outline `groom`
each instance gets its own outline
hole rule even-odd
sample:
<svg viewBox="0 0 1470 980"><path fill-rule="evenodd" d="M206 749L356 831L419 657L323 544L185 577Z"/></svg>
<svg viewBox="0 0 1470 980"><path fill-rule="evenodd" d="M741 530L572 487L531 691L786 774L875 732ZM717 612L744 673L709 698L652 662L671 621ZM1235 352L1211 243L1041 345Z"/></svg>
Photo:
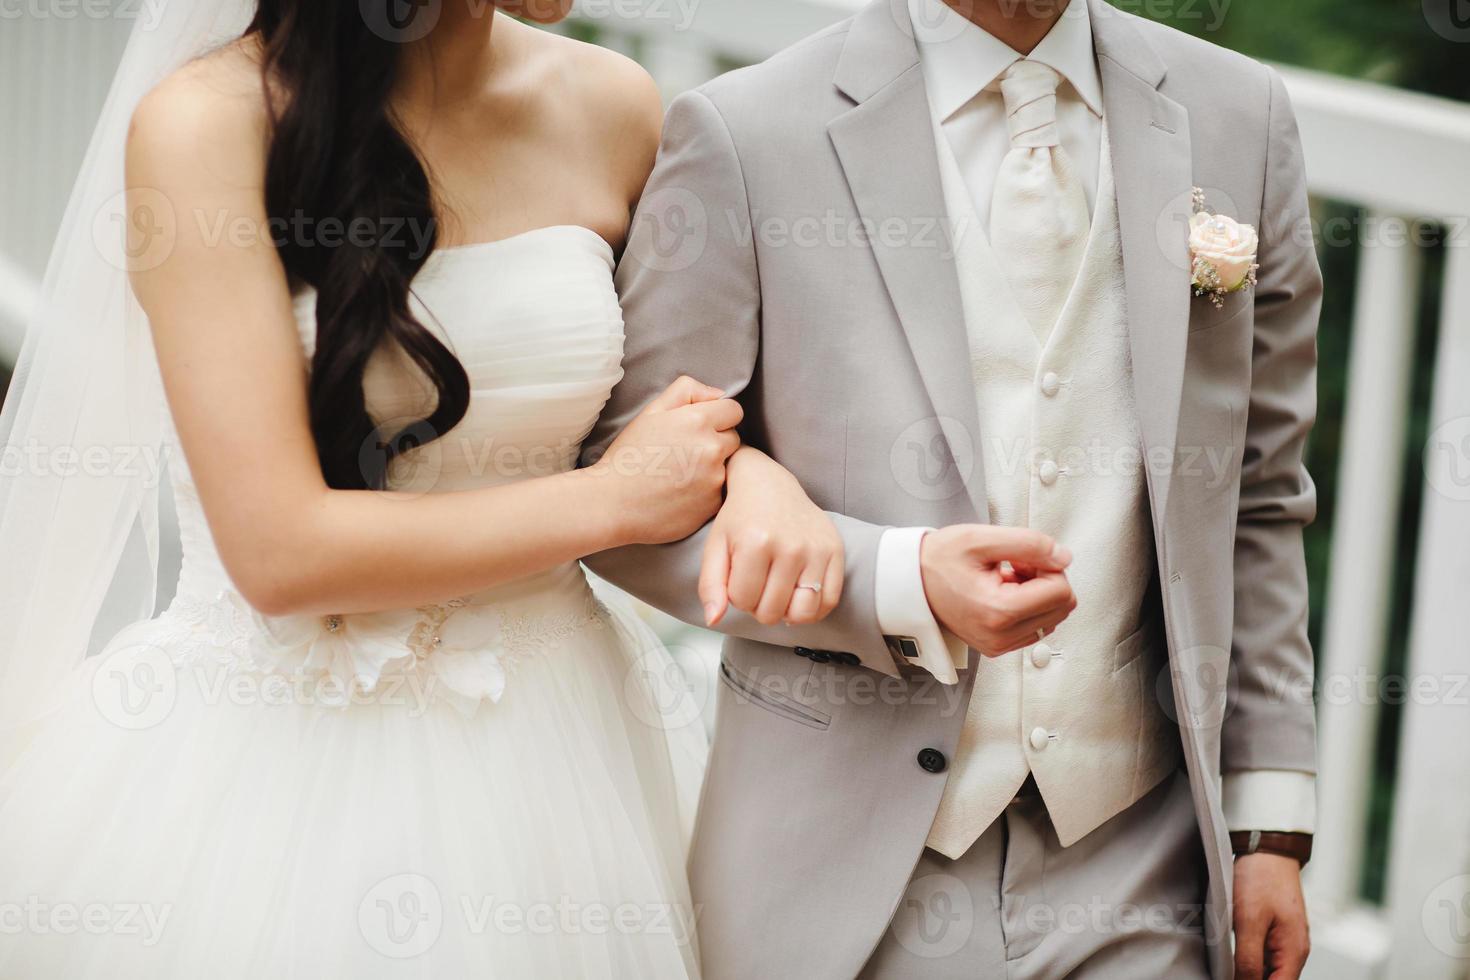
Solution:
<svg viewBox="0 0 1470 980"><path fill-rule="evenodd" d="M1302 529L1315 507L1301 452L1314 415L1315 334L1320 294L1296 127L1279 77L1253 61L1090 0L1022 5L996 0L876 0L848 21L675 101L619 278L628 330L626 374L589 443L594 453L680 372L736 394L747 409L743 435L791 469L844 535L848 578L840 606L821 624L793 628L727 616L715 741L690 865L707 978L836 978L1297 977L1308 949L1299 878L1313 832L1314 735ZM613 551L589 562L597 572L674 615L701 622L694 591L705 534L674 545ZM1252 273L1254 288L1195 296Z"/></svg>

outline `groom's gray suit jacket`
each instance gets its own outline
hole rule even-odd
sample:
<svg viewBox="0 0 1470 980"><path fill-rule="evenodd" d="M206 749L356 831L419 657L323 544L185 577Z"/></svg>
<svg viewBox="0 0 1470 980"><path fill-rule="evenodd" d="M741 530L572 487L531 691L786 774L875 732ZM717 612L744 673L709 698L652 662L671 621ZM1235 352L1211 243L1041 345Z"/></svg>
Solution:
<svg viewBox="0 0 1470 980"><path fill-rule="evenodd" d="M715 742L690 866L707 978L852 978L882 937L923 847L946 781L929 749L953 757L972 676L951 689L897 667L874 614L875 549L885 527L984 522L987 514L975 393L926 95L904 0L877 0L854 17L754 67L732 73L676 100L618 279L627 321L626 374L587 445L593 456L661 389L683 372L737 395L748 412L741 433L783 463L836 521L846 542L847 584L840 608L822 625L766 628L739 614L727 618ZM1215 976L1228 976L1230 855L1219 795L1222 770L1315 770L1302 530L1316 504L1301 452L1314 415L1315 336L1320 293L1297 130L1280 78L1257 62L1090 0L1117 186L1132 359L1143 447L1151 456L1148 485L1170 668L1157 677L1157 694L1177 717L1210 875L1208 927ZM1211 207L1260 229L1259 285L1216 306L1191 296L1186 226L1193 186L1205 188ZM702 621L695 590L703 533L672 546L623 548L588 560L597 573L683 620Z"/></svg>

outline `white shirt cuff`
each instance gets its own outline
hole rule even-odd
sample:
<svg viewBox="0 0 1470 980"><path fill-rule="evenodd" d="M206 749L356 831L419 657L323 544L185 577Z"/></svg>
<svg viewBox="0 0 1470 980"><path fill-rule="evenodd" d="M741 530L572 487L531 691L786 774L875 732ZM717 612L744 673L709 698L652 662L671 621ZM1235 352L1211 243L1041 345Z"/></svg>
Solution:
<svg viewBox="0 0 1470 980"><path fill-rule="evenodd" d="M1315 833L1316 802L1315 797L1315 775L1299 771L1278 770L1242 770L1223 774L1222 803L1228 830L1232 832L1253 830L1289 833Z"/></svg>
<svg viewBox="0 0 1470 980"><path fill-rule="evenodd" d="M905 660L909 664L923 668L944 684L958 683L957 671L968 666L968 650L965 644L942 629L930 609L924 589L920 561L920 550L923 538L931 528L889 528L880 538L876 560L875 606L879 625L885 636L911 639L918 656Z"/></svg>

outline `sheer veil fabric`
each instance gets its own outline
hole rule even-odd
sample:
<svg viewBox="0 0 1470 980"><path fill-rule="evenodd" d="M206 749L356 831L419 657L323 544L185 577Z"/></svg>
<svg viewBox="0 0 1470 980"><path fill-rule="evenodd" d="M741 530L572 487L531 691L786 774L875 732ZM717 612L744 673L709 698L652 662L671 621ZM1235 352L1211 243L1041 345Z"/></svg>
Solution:
<svg viewBox="0 0 1470 980"><path fill-rule="evenodd" d="M130 221L125 212L124 151L131 114L142 97L167 75L191 59L242 33L254 9L250 0L167 0L141 9L92 138L50 258L40 302L31 319L0 422L3 455L0 459L0 762L0 768L20 750L29 724L56 703L63 680L87 655L105 610L112 627L152 615L158 583L158 504L163 465L164 402L145 317L131 293L127 276L128 249L147 236L171 234L179 219L163 201L144 201Z"/></svg>

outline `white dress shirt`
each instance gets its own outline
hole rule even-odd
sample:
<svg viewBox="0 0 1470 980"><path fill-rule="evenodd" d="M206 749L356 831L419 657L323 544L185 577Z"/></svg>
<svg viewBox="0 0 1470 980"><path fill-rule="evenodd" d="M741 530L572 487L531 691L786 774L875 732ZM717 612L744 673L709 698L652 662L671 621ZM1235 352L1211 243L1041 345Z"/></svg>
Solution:
<svg viewBox="0 0 1470 980"><path fill-rule="evenodd" d="M963 17L941 0L908 0L935 131L948 140L972 198L981 230L988 228L993 184L1010 144L998 79L1012 63L1025 57L1045 63L1064 78L1057 94L1057 119L1061 141L1083 185L1090 209L1095 206L1103 126L1102 88L1087 3L1070 2L1059 21L1029 55L1023 55ZM945 683L955 684L968 659L967 645L940 627L928 605L920 567L920 547L928 528L895 528L884 533L878 549L875 601L879 625L886 635L912 639L917 655L910 660ZM1256 770L1224 774L1223 805L1229 829L1311 833L1315 824L1314 776L1298 772Z"/></svg>
<svg viewBox="0 0 1470 980"><path fill-rule="evenodd" d="M1057 93L1057 119L1063 147L1071 158L1091 209L1095 204L1102 126L1102 88L1094 54L1090 19L1086 2L1070 3L1061 18L1029 56L1021 54L969 21L941 0L909 0L928 99L936 130L947 138L971 195L981 229L988 228L993 184L1010 145L999 79L1010 65L1027 57L1047 64L1065 79ZM929 609L919 568L920 547L926 528L892 529L881 538L877 559L876 612L885 635L913 638L918 650L913 662L946 683L957 683L959 670L967 666L968 652L963 642L941 630Z"/></svg>

